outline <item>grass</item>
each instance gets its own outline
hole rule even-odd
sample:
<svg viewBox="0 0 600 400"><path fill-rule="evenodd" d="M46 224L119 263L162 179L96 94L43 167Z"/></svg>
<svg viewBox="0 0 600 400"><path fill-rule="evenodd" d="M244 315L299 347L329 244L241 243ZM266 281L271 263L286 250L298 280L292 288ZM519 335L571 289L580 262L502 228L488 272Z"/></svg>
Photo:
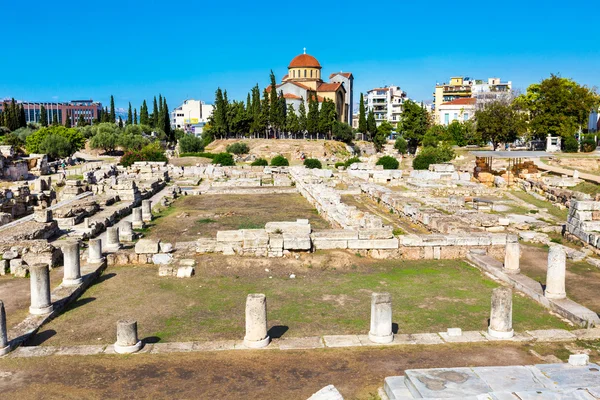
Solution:
<svg viewBox="0 0 600 400"><path fill-rule="evenodd" d="M215 237L218 230L257 229L264 228L266 223L272 221L294 221L300 218L308 218L313 230L330 229L330 224L318 215L318 211L299 194L255 194L237 195L228 194L220 195L185 196L177 199L166 209L157 207L158 216L150 225L149 236L172 242L195 240L199 237Z"/></svg>
<svg viewBox="0 0 600 400"><path fill-rule="evenodd" d="M116 267L107 269L107 279L93 286L62 315L49 323L45 329L58 332L43 344L49 345L107 343L114 341L114 325L117 319L127 316L137 319L141 337L154 336L163 341L181 341L243 338L244 332L244 307L247 293L265 293L268 300L269 326L286 326L286 336L297 337L331 334L358 334L368 332L370 316L370 297L372 292L390 292L394 305L394 322L398 324L400 333L439 332L451 327L460 327L464 330L486 330L489 314L491 290L499 285L463 262L454 260L430 261L411 261L354 259L355 268L339 269L326 264L293 269L296 279L289 279L290 264L276 265L272 262L259 264L256 258L241 268L239 258L214 258L219 268L199 268L196 277L188 279L158 277L154 267ZM516 330L555 328L567 328L566 324L548 313L538 304L515 293L513 321ZM263 271L266 264L271 272Z"/></svg>
<svg viewBox="0 0 600 400"><path fill-rule="evenodd" d="M532 195L528 193L520 191L512 191L511 193L515 196L524 201L537 207L546 209L549 214L561 221L566 221L568 214L568 209L562 210L554 205L547 201L538 199Z"/></svg>
<svg viewBox="0 0 600 400"><path fill-rule="evenodd" d="M83 180L83 175L67 175L66 178L66 180Z"/></svg>
<svg viewBox="0 0 600 400"><path fill-rule="evenodd" d="M593 196L599 193L600 193L600 185L585 181L584 181L569 189L575 191L591 195Z"/></svg>

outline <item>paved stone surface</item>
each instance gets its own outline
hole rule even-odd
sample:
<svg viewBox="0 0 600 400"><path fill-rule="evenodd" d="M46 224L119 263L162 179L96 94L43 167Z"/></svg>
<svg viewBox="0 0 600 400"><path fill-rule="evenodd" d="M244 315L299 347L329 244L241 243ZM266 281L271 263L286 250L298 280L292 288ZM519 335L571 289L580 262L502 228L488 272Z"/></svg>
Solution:
<svg viewBox="0 0 600 400"><path fill-rule="evenodd" d="M234 350L236 345L239 341L229 340L224 341L200 342L194 342L193 347L193 351L213 351Z"/></svg>
<svg viewBox="0 0 600 400"><path fill-rule="evenodd" d="M438 334L434 333L421 333L419 334L413 334L409 335L410 339L415 341L415 344L426 345L436 344L440 344L444 343L440 336Z"/></svg>
<svg viewBox="0 0 600 400"><path fill-rule="evenodd" d="M294 338L284 339L279 341L279 348L282 350L308 349L323 348L324 344L322 338L318 336L312 337L298 338Z"/></svg>
<svg viewBox="0 0 600 400"><path fill-rule="evenodd" d="M497 338L490 336L488 332L482 332L482 333L487 340L492 341L504 341L521 342L534 341L535 339L530 335L526 333L516 332L515 332L513 337L511 338Z"/></svg>
<svg viewBox="0 0 600 400"><path fill-rule="evenodd" d="M549 330L537 330L525 331L531 336L538 341L543 342L549 342L572 341L578 338L573 334L568 331L559 329L551 329Z"/></svg>
<svg viewBox="0 0 600 400"><path fill-rule="evenodd" d="M463 343L478 342L487 341L486 337L483 336L483 332L475 331L463 331L460 336L452 336L445 332L440 332L439 334L444 341L451 343Z"/></svg>
<svg viewBox="0 0 600 400"><path fill-rule="evenodd" d="M61 347L58 348L54 355L91 355L103 353L107 345L79 345L81 346Z"/></svg>
<svg viewBox="0 0 600 400"><path fill-rule="evenodd" d="M181 342L179 343L175 342L173 343L155 343L151 352L152 353L161 353L182 352L188 352L193 351L193 342Z"/></svg>
<svg viewBox="0 0 600 400"><path fill-rule="evenodd" d="M595 328L591 329L583 329L571 331L578 339L585 340L595 340L600 339L600 328Z"/></svg>
<svg viewBox="0 0 600 400"><path fill-rule="evenodd" d="M331 335L325 336L323 338L327 347L352 347L361 346L361 343L357 335Z"/></svg>

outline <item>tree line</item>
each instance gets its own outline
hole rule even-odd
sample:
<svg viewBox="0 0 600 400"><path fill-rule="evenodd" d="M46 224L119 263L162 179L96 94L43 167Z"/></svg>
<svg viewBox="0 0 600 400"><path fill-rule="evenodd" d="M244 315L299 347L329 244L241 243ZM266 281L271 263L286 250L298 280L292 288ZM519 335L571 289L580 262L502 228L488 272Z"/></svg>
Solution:
<svg viewBox="0 0 600 400"><path fill-rule="evenodd" d="M287 103L282 91L278 92L274 72L270 73L270 85L261 92L257 83L248 94L246 101L229 101L227 92L218 87L215 93L214 109L208 125L204 130L205 141L208 142L216 138L239 137L268 138L292 138L305 137L316 138L320 137L350 142L353 137L352 128L347 124L339 122L335 104L332 100L320 98L313 91L307 99L301 98L297 111L292 104Z"/></svg>

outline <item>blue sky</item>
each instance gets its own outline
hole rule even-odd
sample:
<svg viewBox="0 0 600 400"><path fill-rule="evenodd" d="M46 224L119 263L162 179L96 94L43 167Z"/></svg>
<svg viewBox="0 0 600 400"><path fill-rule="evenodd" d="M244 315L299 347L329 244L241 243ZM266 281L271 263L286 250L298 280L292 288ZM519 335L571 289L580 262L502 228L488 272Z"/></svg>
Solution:
<svg viewBox="0 0 600 400"><path fill-rule="evenodd" d="M267 85L270 69L274 71L278 80L285 74L288 62L304 48L321 62L324 77L335 71L352 71L355 77L355 94L382 85L398 85L416 100L431 100L434 85L456 75L482 79L493 76L512 81L514 87L524 89L555 72L590 86L600 85L600 47L595 7L578 2L538 1L506 1L489 4L442 1L421 2L396 0L382 0L372 3L354 1L269 1L253 2L234 0L228 2L183 0L176 2L152 1L124 1L83 2L68 0L53 2L36 0L24 2L0 0L3 37L0 64L0 96L39 101L66 101L77 98L91 98L106 104L113 93L117 107L126 107L129 101L138 109L142 100L160 92L167 97L171 108L188 97L213 102L216 87L227 89L230 99L243 99L254 84Z"/></svg>

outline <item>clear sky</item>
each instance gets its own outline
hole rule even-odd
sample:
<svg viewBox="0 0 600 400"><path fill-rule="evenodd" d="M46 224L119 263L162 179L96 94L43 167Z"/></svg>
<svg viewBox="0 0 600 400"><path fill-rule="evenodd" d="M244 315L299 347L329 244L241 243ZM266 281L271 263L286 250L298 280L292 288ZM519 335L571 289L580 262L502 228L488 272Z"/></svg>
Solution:
<svg viewBox="0 0 600 400"><path fill-rule="evenodd" d="M351 71L355 78L355 94L382 85L399 85L414 100L431 100L435 82L447 82L452 75L483 79L494 76L513 81L513 87L524 89L555 72L590 86L600 85L600 36L597 7L584 2L510 0L488 4L480 2L380 0L372 3L361 1L239 1L151 1L105 0L101 2L62 0L58 2L34 0L24 1L0 0L0 17L3 35L0 62L0 96L39 101L65 101L82 98L92 98L107 104L110 94L114 94L117 107L126 107L129 101L138 109L142 100L160 92L167 97L171 109L187 97L213 103L216 87L227 89L230 99L243 99L254 84L267 85L270 69L274 71L278 80L286 73L289 61L304 48L321 62L324 77L335 71Z"/></svg>

